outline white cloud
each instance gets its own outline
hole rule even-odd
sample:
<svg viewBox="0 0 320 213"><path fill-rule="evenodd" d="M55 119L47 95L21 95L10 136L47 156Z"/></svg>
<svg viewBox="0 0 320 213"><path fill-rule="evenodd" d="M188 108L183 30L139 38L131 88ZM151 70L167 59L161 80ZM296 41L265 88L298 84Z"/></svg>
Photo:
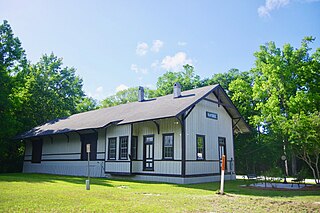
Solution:
<svg viewBox="0 0 320 213"><path fill-rule="evenodd" d="M103 91L103 87L101 86L97 88L96 87L96 92L99 93L101 93Z"/></svg>
<svg viewBox="0 0 320 213"><path fill-rule="evenodd" d="M136 73L147 74L148 74L148 70L145 68L140 68L135 64L131 64L131 65L130 69Z"/></svg>
<svg viewBox="0 0 320 213"><path fill-rule="evenodd" d="M166 70L170 70L174 71L181 70L183 67L183 65L188 64L192 65L192 60L188 58L185 52L179 52L172 56L167 56L164 58L163 59L161 63L161 67Z"/></svg>
<svg viewBox="0 0 320 213"><path fill-rule="evenodd" d="M268 17L270 16L270 12L276 9L278 9L287 5L290 3L290 0L266 0L265 5L259 7L258 9L258 13L260 17Z"/></svg>
<svg viewBox="0 0 320 213"><path fill-rule="evenodd" d="M179 46L186 46L188 44L186 42L180 41L176 44Z"/></svg>
<svg viewBox="0 0 320 213"><path fill-rule="evenodd" d="M120 84L120 85L116 87L116 92L117 92L128 89L129 87L123 84Z"/></svg>
<svg viewBox="0 0 320 213"><path fill-rule="evenodd" d="M100 100L105 97L101 97L103 96L103 88L104 87L100 86L98 87L97 87L93 93L89 92L88 91L88 96L94 98L92 99Z"/></svg>
<svg viewBox="0 0 320 213"><path fill-rule="evenodd" d="M153 52L159 52L160 50L163 46L164 42L160 40L154 40L151 48L149 49Z"/></svg>
<svg viewBox="0 0 320 213"><path fill-rule="evenodd" d="M138 68L136 64L132 64L130 69L136 73L138 73L139 69L138 71Z"/></svg>
<svg viewBox="0 0 320 213"><path fill-rule="evenodd" d="M159 64L159 62L160 61L156 60L151 64L151 68L157 68Z"/></svg>
<svg viewBox="0 0 320 213"><path fill-rule="evenodd" d="M141 42L137 44L136 50L136 54L141 56L145 55L148 51L148 44L144 42Z"/></svg>

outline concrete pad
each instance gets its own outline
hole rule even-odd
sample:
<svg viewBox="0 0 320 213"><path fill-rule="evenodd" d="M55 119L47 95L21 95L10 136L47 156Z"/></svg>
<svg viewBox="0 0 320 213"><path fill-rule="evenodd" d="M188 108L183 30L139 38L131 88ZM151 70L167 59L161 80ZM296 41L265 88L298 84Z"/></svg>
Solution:
<svg viewBox="0 0 320 213"><path fill-rule="evenodd" d="M271 188L288 189L300 189L306 187L304 186L308 186L310 185L301 184L297 185L299 184L293 184L287 183L289 184L279 183L266 183L266 184L262 182L258 183L252 184L249 186L258 187L267 188Z"/></svg>

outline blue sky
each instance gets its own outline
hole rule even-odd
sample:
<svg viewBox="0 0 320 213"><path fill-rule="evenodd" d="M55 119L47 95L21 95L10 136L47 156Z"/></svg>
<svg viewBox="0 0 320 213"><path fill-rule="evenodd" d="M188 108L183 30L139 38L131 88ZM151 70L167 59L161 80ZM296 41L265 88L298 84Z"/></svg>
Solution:
<svg viewBox="0 0 320 213"><path fill-rule="evenodd" d="M277 0L215 1L196 0L192 1L167 0L155 1L141 0L96 1L32 0L28 1L0 0L0 20L8 20L15 33L20 39L29 59L33 62L37 62L42 54L52 52L63 60L65 66L73 66L84 81L84 88L87 94L100 100L114 93L118 90L140 85L155 88L157 79L168 70L181 70L183 64L188 63L194 66L197 74L203 78L210 77L215 73L225 72L232 68L237 68L243 71L248 70L254 66L254 58L253 53L258 50L259 46L273 40L280 47L287 42L298 48L302 38L306 36L313 36L317 38L312 47L320 47L320 1L314 0Z"/></svg>

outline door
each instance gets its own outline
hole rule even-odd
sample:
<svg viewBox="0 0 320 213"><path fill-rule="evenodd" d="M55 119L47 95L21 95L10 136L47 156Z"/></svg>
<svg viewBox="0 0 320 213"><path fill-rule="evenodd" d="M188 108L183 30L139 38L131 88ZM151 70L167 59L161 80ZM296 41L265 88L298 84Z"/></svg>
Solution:
<svg viewBox="0 0 320 213"><path fill-rule="evenodd" d="M220 168L219 172L221 172L222 160L222 156L225 155L225 157L226 161L227 161L226 148L226 138L222 137L219 137L218 140L218 144L219 156ZM225 170L227 170L227 162L225 164Z"/></svg>
<svg viewBox="0 0 320 213"><path fill-rule="evenodd" d="M154 169L154 136L152 135L147 135L149 136L144 136L143 154L143 170L146 171L153 171Z"/></svg>
<svg viewBox="0 0 320 213"><path fill-rule="evenodd" d="M90 160L94 161L95 160L97 159L97 144L98 134L96 133L90 133L86 134L82 134L80 135L81 145L81 160L83 160L87 161L88 159L88 153L86 152L86 148L87 144L90 144Z"/></svg>

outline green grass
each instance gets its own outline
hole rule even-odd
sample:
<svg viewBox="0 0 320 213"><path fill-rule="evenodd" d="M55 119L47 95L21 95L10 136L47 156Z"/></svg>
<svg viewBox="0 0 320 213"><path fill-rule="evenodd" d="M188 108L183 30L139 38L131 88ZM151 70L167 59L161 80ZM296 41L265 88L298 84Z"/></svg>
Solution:
<svg viewBox="0 0 320 213"><path fill-rule="evenodd" d="M219 183L214 183L183 185L131 181L123 180L113 180L98 178L91 179L91 191L85 190L85 178L81 177L75 177L51 175L29 174L0 174L0 212L290 212L318 212L320 208L320 191L284 191L258 190L239 186L249 183L243 180L231 181L227 181L225 187L226 195L216 195L219 188Z"/></svg>

